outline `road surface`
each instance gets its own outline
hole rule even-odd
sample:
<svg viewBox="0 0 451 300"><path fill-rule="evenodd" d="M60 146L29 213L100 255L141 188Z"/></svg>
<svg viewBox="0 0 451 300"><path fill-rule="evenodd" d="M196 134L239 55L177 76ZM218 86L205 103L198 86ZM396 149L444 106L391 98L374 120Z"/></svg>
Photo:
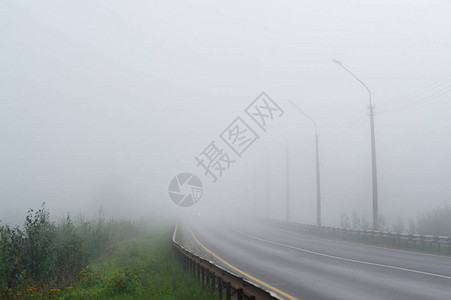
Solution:
<svg viewBox="0 0 451 300"><path fill-rule="evenodd" d="M278 294L281 298L294 299L415 299L451 299L451 257L405 251L324 238L319 237L270 226L257 221L247 221L243 224L221 225L213 221L196 219L184 222L182 243L190 250L203 257L269 290Z"/></svg>

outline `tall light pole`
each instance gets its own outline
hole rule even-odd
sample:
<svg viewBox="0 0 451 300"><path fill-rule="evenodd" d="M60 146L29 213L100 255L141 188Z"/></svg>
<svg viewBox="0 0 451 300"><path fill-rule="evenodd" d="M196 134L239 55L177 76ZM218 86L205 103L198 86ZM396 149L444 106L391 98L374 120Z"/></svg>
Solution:
<svg viewBox="0 0 451 300"><path fill-rule="evenodd" d="M253 208L254 214L256 213L257 209L257 186L256 181L257 183L256 177L257 179L256 165L254 160L253 171L253 191L254 189L253 200L254 203Z"/></svg>
<svg viewBox="0 0 451 300"><path fill-rule="evenodd" d="M289 218L290 200L290 185L289 166L289 156L288 143L286 137L279 131L274 128L275 127L269 126L273 129L282 137L285 143L286 155L286 221L289 222Z"/></svg>
<svg viewBox="0 0 451 300"><path fill-rule="evenodd" d="M266 161L266 216L268 220L270 217L270 198L269 191L270 193L269 184L270 183L269 176L269 159L267 156Z"/></svg>
<svg viewBox="0 0 451 300"><path fill-rule="evenodd" d="M315 121L308 115L295 104L294 102L290 101L290 102L297 110L308 118L313 123L315 131L315 135L316 157L316 174L317 196L317 225L321 227L321 199L320 182L320 178L319 157L319 147L318 136L317 125Z"/></svg>
<svg viewBox="0 0 451 300"><path fill-rule="evenodd" d="M373 230L378 230L379 226L378 221L378 198L377 179L377 175L376 152L375 143L374 120L374 107L372 103L371 92L367 85L355 75L348 69L339 61L333 58L333 62L337 64L350 74L352 76L365 87L368 92L369 96L369 114L370 118L371 138L371 143L372 165L372 175L373 209Z"/></svg>

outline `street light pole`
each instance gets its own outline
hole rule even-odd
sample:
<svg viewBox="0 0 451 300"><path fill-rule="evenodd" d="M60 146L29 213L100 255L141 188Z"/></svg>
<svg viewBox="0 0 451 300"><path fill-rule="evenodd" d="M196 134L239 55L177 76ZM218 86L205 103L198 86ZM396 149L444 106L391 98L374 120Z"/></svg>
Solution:
<svg viewBox="0 0 451 300"><path fill-rule="evenodd" d="M313 123L315 131L315 137L316 159L316 174L317 196L317 225L321 227L321 199L320 180L320 176L319 155L319 145L318 136L317 125L315 121L308 115L295 104L294 102L290 101L290 102L295 108L309 119Z"/></svg>
<svg viewBox="0 0 451 300"><path fill-rule="evenodd" d="M254 192L253 199L254 205L253 209L254 213L255 214L257 210L257 182L256 178L257 178L256 166L254 161L253 170L253 188Z"/></svg>
<svg viewBox="0 0 451 300"><path fill-rule="evenodd" d="M286 146L286 220L287 222L291 221L289 219L290 201L290 186L289 167L289 153L288 146Z"/></svg>
<svg viewBox="0 0 451 300"><path fill-rule="evenodd" d="M270 198L269 191L270 193L269 184L270 183L269 176L269 159L267 156L266 161L266 216L268 220L270 217Z"/></svg>
<svg viewBox="0 0 451 300"><path fill-rule="evenodd" d="M369 114L370 118L371 140L372 167L372 181L373 203L373 230L378 230L379 226L378 221L378 199L377 178L377 174L376 151L375 142L374 119L374 107L372 103L371 91L366 84L355 75L348 69L339 61L333 58L333 62L339 65L365 87L368 92L369 96Z"/></svg>
<svg viewBox="0 0 451 300"><path fill-rule="evenodd" d="M289 157L288 142L285 136L279 131L274 128L275 127L269 126L273 129L282 137L285 143L286 155L286 221L289 222L290 199L290 185L289 166Z"/></svg>
<svg viewBox="0 0 451 300"><path fill-rule="evenodd" d="M321 214L321 201L320 182L320 176L319 157L319 149L318 134L315 126L315 135L316 155L316 171L317 191L317 225L320 226L322 225Z"/></svg>

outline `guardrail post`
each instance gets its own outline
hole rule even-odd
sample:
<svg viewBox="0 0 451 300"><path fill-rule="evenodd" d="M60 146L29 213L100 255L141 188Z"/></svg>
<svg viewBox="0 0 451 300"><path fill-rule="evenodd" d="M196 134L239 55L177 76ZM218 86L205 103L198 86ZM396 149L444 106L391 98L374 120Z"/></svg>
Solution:
<svg viewBox="0 0 451 300"><path fill-rule="evenodd" d="M243 289L238 289L237 292L237 300L243 300Z"/></svg>
<svg viewBox="0 0 451 300"><path fill-rule="evenodd" d="M193 260L191 260L191 270L194 277L196 277L196 268L195 261Z"/></svg>
<svg viewBox="0 0 451 300"><path fill-rule="evenodd" d="M223 285L222 278L220 277L218 277L218 288L219 300L222 300L223 298Z"/></svg>
<svg viewBox="0 0 451 300"><path fill-rule="evenodd" d="M211 283L211 289L214 290L215 290L215 281L216 277L215 273L210 273L212 274Z"/></svg>
<svg viewBox="0 0 451 300"><path fill-rule="evenodd" d="M231 287L230 282L227 282L226 285L226 300L231 300Z"/></svg>
<svg viewBox="0 0 451 300"><path fill-rule="evenodd" d="M201 282L202 287L215 291L217 285L219 299L224 300L224 289L226 289L225 295L227 300L232 299L242 300L249 299L253 300L258 299L274 299L268 291L266 291L260 287L249 282L244 278L239 277L234 274L229 272L221 267L216 265L212 262L198 256L192 253L176 242L173 237L173 249L178 251L180 261L185 269L195 277L198 284Z"/></svg>
<svg viewBox="0 0 451 300"><path fill-rule="evenodd" d="M205 269L202 265L201 268L201 280L202 286L204 286L205 278Z"/></svg>

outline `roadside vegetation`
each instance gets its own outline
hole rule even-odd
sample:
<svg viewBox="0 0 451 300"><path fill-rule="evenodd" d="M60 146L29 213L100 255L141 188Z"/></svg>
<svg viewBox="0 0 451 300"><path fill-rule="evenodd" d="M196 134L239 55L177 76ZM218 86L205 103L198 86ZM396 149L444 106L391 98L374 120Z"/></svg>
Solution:
<svg viewBox="0 0 451 300"><path fill-rule="evenodd" d="M445 205L420 214L416 219L409 219L407 225L401 217L394 222L391 227L387 226L383 217L379 215L379 223L380 231L390 231L396 233L403 233L451 237L451 205ZM441 246L436 243L424 242L419 242L411 240L396 240L389 238L380 238L374 239L370 237L362 236L354 236L352 239L370 243L383 244L395 247L414 249L422 251L435 252L446 254L451 254L451 248L445 244ZM372 228L366 217L359 215L355 210L350 216L346 213L340 214L340 222L341 228L350 229L371 230Z"/></svg>
<svg viewBox="0 0 451 300"><path fill-rule="evenodd" d="M125 220L106 220L100 211L95 218L87 220L83 217L73 218L69 215L65 218L56 222L51 222L49 212L43 205L38 211L29 210L22 227L0 224L0 299L182 299L212 299L215 295L203 289L190 274L184 271L171 247L171 240L173 225L170 221L154 220L137 221Z"/></svg>
<svg viewBox="0 0 451 300"><path fill-rule="evenodd" d="M444 205L444 206L431 210L419 216L417 222L413 224L414 230L420 234L430 234L446 236L451 236L451 205ZM412 224L409 226L412 227Z"/></svg>
<svg viewBox="0 0 451 300"><path fill-rule="evenodd" d="M451 236L451 205L444 205L425 212L419 215L416 220L414 219L409 219L407 223L401 218L399 218L389 226L387 225L383 216L379 214L379 226L381 231L390 231L400 233L425 234L430 234L440 236ZM343 212L340 216L340 224L341 228L349 229L372 230L372 225L368 219L364 216L355 211L350 214Z"/></svg>

